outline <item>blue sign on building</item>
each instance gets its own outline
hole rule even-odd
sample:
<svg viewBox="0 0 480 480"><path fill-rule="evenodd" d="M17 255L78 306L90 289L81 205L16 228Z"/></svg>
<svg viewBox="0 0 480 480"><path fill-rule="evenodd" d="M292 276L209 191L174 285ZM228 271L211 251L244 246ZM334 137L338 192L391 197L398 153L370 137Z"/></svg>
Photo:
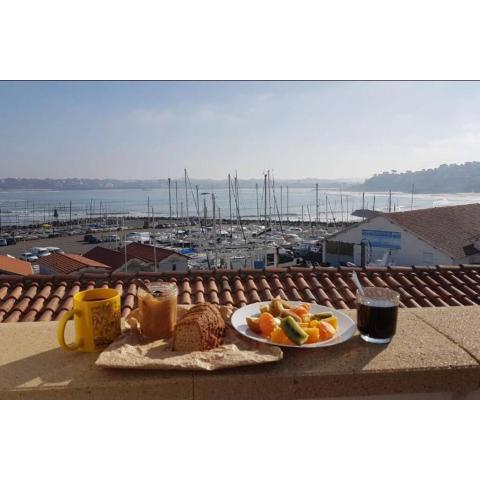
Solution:
<svg viewBox="0 0 480 480"><path fill-rule="evenodd" d="M375 247L389 249L400 249L401 234L400 232L396 232L377 230L371 230L364 229L362 232L362 240L367 240L371 247Z"/></svg>

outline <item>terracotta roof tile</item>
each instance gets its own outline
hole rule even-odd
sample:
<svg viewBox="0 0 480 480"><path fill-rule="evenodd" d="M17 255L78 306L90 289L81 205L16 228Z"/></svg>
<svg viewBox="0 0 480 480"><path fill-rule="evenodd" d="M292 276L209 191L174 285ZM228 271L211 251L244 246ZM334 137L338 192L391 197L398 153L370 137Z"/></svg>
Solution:
<svg viewBox="0 0 480 480"><path fill-rule="evenodd" d="M52 270L56 273L63 273L68 274L80 271L89 268L109 269L109 266L87 258L85 258L80 255L72 254L52 253L52 254L39 258L38 261L39 265L46 267L52 271Z"/></svg>
<svg viewBox="0 0 480 480"><path fill-rule="evenodd" d="M14 258L4 255L0 255L0 273L6 274L23 275L30 275L33 273L31 264L28 262Z"/></svg>
<svg viewBox="0 0 480 480"><path fill-rule="evenodd" d="M258 288L261 292L265 291L265 290L270 292L270 286L265 276L266 275L262 275L259 280L258 284Z"/></svg>
<svg viewBox="0 0 480 480"><path fill-rule="evenodd" d="M252 289L247 292L248 303L254 303L262 301L261 297L260 297L258 292L256 289Z"/></svg>
<svg viewBox="0 0 480 480"><path fill-rule="evenodd" d="M395 289L401 286L401 284L396 280L392 274L388 273L387 273L384 278L384 280L387 284L389 288L391 288Z"/></svg>
<svg viewBox="0 0 480 480"><path fill-rule="evenodd" d="M225 305L232 306L234 305L234 301L232 296L230 290L224 290L221 297L222 297L222 303Z"/></svg>
<svg viewBox="0 0 480 480"><path fill-rule="evenodd" d="M467 205L461 205L441 207L382 214L384 216L407 229L442 250L455 259L464 258L467 254L472 253L465 250L466 247L472 247L473 240L480 235L480 204L469 204ZM449 232L454 232L454 234L449 234Z"/></svg>
<svg viewBox="0 0 480 480"><path fill-rule="evenodd" d="M186 256L166 248L156 247L155 248L151 245L147 245L140 243L134 242L127 245L127 257L130 261L131 258L138 258L147 262L153 262L156 260L158 262L173 255L179 255L182 257Z"/></svg>
<svg viewBox="0 0 480 480"><path fill-rule="evenodd" d="M383 288L388 288L388 284L380 277L378 273L374 273L372 278L372 282L375 286Z"/></svg>
<svg viewBox="0 0 480 480"><path fill-rule="evenodd" d="M122 266L125 262L125 256L123 250L122 252L99 246L96 246L87 252L83 255L85 258L100 262L109 266L112 270L116 270Z"/></svg>
<svg viewBox="0 0 480 480"><path fill-rule="evenodd" d="M9 290L10 285L7 283L3 283L0 287L0 302L6 297Z"/></svg>
<svg viewBox="0 0 480 480"><path fill-rule="evenodd" d="M414 286L412 282L407 278L403 272L399 272L396 278L397 280L403 287L408 288Z"/></svg>
<svg viewBox="0 0 480 480"><path fill-rule="evenodd" d="M134 282L137 277L143 278L146 282L159 280L176 282L179 290L178 301L185 304L193 304L206 301L218 304L240 306L253 302L270 300L278 295L285 299L319 303L330 308L355 308L356 291L351 278L353 269L342 268L289 269L230 271L209 271L126 274L122 272L111 274L90 274L51 276L34 275L26 277L10 276L0 276L0 322L37 321L49 321L58 318L59 314L72 308L74 294L81 290L105 286L116 288L122 296L122 314L126 315L137 306L137 288ZM400 306L405 307L459 306L480 304L480 266L450 267L445 268L427 267L377 268L356 269L363 286L386 285L400 293Z"/></svg>

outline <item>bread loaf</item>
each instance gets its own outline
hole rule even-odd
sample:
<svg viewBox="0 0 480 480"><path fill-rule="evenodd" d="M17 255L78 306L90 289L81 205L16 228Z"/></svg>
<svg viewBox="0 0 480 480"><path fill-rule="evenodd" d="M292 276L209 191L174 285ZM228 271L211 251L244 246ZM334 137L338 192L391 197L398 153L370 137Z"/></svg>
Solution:
<svg viewBox="0 0 480 480"><path fill-rule="evenodd" d="M173 350L181 352L203 351L211 349L219 346L225 330L225 323L218 309L212 304L205 303L194 306L180 319L177 322L175 329L173 343Z"/></svg>

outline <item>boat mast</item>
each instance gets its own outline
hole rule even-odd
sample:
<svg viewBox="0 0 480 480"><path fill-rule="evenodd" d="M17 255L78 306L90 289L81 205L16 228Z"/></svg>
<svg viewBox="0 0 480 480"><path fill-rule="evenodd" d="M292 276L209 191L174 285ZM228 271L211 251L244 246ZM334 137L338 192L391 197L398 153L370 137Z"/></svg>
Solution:
<svg viewBox="0 0 480 480"><path fill-rule="evenodd" d="M329 202L327 197L327 202L329 207L330 207L330 210L332 217L333 224L335 229L337 228L335 216L334 210L333 212L332 208L330 200Z"/></svg>
<svg viewBox="0 0 480 480"><path fill-rule="evenodd" d="M150 203L149 196L147 196L147 219L146 217L147 223L147 228L149 228L150 220L149 221L150 213ZM101 209L101 202L100 204L100 211Z"/></svg>
<svg viewBox="0 0 480 480"><path fill-rule="evenodd" d="M343 198L342 189L340 186L340 199L341 217L341 225L343 226L344 219L343 202Z"/></svg>
<svg viewBox="0 0 480 480"><path fill-rule="evenodd" d="M187 225L191 224L190 223L189 215L188 198L187 179L187 170L185 167L184 171L185 185L185 199L186 215Z"/></svg>
<svg viewBox="0 0 480 480"><path fill-rule="evenodd" d="M281 184L280 189L280 217L283 221L283 187Z"/></svg>
<svg viewBox="0 0 480 480"><path fill-rule="evenodd" d="M169 219L171 222L172 215L172 211L171 194L171 178L168 178L168 188L169 206Z"/></svg>
<svg viewBox="0 0 480 480"><path fill-rule="evenodd" d="M221 209L222 208L218 207L218 216L219 228L220 238L222 238L222 224Z"/></svg>
<svg viewBox="0 0 480 480"><path fill-rule="evenodd" d="M272 207L271 202L271 187L270 174L270 170L267 171L268 179L268 202L269 220L269 225L271 226Z"/></svg>
<svg viewBox="0 0 480 480"><path fill-rule="evenodd" d="M286 205L287 213L286 211L287 217L287 224L290 225L289 216L289 187L287 184L286 189Z"/></svg>
<svg viewBox="0 0 480 480"><path fill-rule="evenodd" d="M312 236L313 234L313 230L312 219L309 206L307 203L307 213L308 213L310 228L310 232Z"/></svg>
<svg viewBox="0 0 480 480"><path fill-rule="evenodd" d="M201 231L201 216L200 212L199 195L199 188L198 184L195 185L196 191L196 207L198 220L198 224Z"/></svg>
<svg viewBox="0 0 480 480"><path fill-rule="evenodd" d="M204 226L205 238L208 242L208 233L207 224L208 212L207 208L205 192L201 194L205 197L203 197L204 209Z"/></svg>
<svg viewBox="0 0 480 480"><path fill-rule="evenodd" d="M256 211L257 221L259 218L259 202L258 187L258 183L255 184L256 192Z"/></svg>
<svg viewBox="0 0 480 480"><path fill-rule="evenodd" d="M228 177L228 185L229 205L229 209L230 229L230 242L232 242L233 238L233 226L232 211L231 192L231 176L229 172Z"/></svg>
<svg viewBox="0 0 480 480"><path fill-rule="evenodd" d="M214 266L216 269L217 263L217 245L216 224L216 211L215 198L215 194L212 192L211 196L212 200L212 221L213 225L212 231L213 235L214 247Z"/></svg>
<svg viewBox="0 0 480 480"><path fill-rule="evenodd" d="M178 199L178 182L179 181L175 180L175 193L176 211L176 220L178 224L179 216Z"/></svg>
<svg viewBox="0 0 480 480"><path fill-rule="evenodd" d="M328 196L329 195L325 194L325 226L328 232Z"/></svg>
<svg viewBox="0 0 480 480"><path fill-rule="evenodd" d="M267 223L268 222L267 211L267 174L264 174L264 207L265 219L264 238L264 243L266 244Z"/></svg>
<svg viewBox="0 0 480 480"><path fill-rule="evenodd" d="M247 242L246 236L242 225L241 218L240 209L239 202L240 204L239 195L239 190L237 173L235 173L234 195L237 214L237 225L240 227L244 241Z"/></svg>
<svg viewBox="0 0 480 480"><path fill-rule="evenodd" d="M275 185L275 180L273 174L272 175L272 188L273 192L274 208L277 212L277 214L279 221L280 230L283 232L282 220L281 217L276 196Z"/></svg>
<svg viewBox="0 0 480 480"><path fill-rule="evenodd" d="M154 272L157 272L157 264L156 245L156 240L155 235L153 241L154 260ZM154 209L152 205L152 224L155 225L154 218Z"/></svg>

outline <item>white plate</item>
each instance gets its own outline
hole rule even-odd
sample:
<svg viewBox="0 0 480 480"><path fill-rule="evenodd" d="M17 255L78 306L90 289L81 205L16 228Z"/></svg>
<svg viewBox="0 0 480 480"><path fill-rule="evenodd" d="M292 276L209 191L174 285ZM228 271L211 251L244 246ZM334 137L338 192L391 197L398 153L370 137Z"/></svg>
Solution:
<svg viewBox="0 0 480 480"><path fill-rule="evenodd" d="M289 345L274 342L256 333L249 329L246 320L246 316L259 316L259 310L262 305L267 305L271 302L260 302L248 305L235 311L231 319L232 326L240 333L245 336L256 341L282 347L301 348L317 348L330 346L345 342L352 337L356 330L356 324L351 318L341 311L315 304L311 304L311 313L315 314L325 312L332 312L338 321L338 329L334 337L326 341L308 344L298 345ZM287 302L294 307L304 304L306 302L292 301Z"/></svg>

